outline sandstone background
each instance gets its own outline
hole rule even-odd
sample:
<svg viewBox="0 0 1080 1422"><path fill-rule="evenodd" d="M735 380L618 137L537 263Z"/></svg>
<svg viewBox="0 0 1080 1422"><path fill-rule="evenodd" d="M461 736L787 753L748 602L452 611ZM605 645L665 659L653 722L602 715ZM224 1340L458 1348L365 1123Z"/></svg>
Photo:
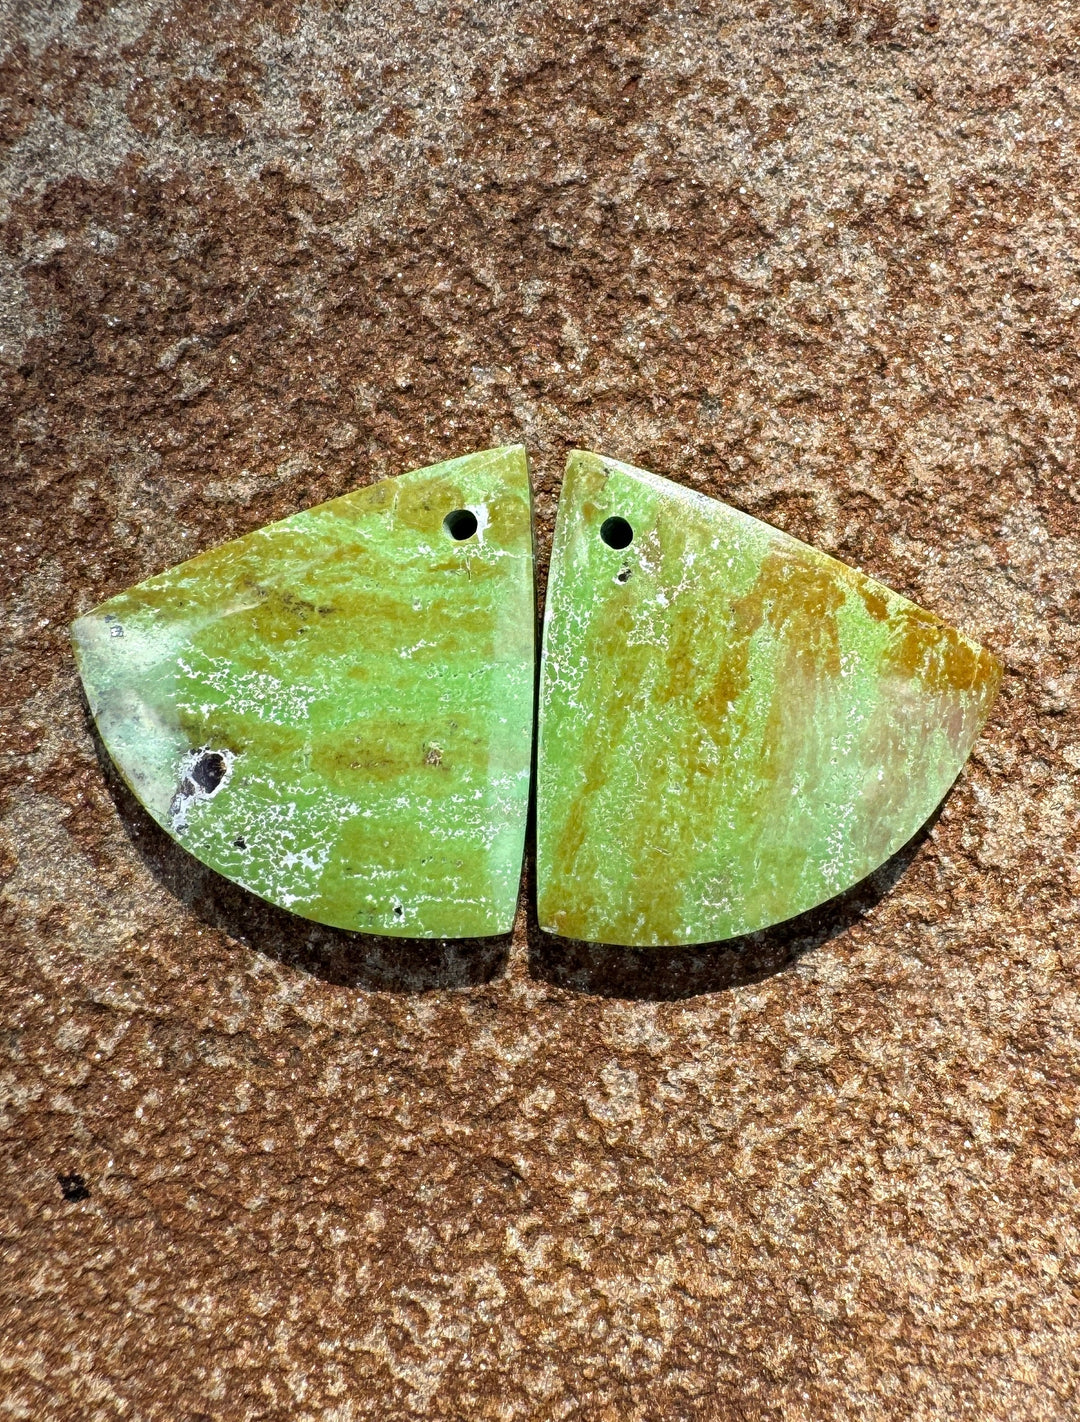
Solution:
<svg viewBox="0 0 1080 1422"><path fill-rule="evenodd" d="M1069 1418L1078 1410L1078 1069L1080 491L1076 459L1080 254L1077 244L1080 8L1074 3L865 4L865 0L670 1L337 0L4 0L0 5L0 337L3 607L0 1419L80 1419L565 1419L569 1422ZM98 757L65 635L68 620L113 592L198 550L386 474L511 439L531 448L545 565L564 454L575 443L640 463L724 498L863 568L987 642L1008 667L991 725L938 819L870 884L794 925L730 945L650 955L540 940L523 901L512 942L434 947L348 938L272 911L204 871L156 831Z"/></svg>

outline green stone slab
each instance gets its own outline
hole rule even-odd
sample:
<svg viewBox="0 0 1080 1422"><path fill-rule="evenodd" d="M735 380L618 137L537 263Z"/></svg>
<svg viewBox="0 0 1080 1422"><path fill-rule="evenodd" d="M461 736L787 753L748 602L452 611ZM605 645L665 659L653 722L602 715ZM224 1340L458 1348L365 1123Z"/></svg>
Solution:
<svg viewBox="0 0 1080 1422"><path fill-rule="evenodd" d="M538 916L543 930L574 938L639 947L716 941L782 921L840 893L883 863L912 836L948 792L988 714L1002 674L998 659L932 615L854 570L748 515L654 475L587 453L570 455L558 513L547 599L539 702L537 844ZM611 518L626 520L634 537L622 550L608 545L603 530Z"/></svg>
<svg viewBox="0 0 1080 1422"><path fill-rule="evenodd" d="M79 670L101 737L128 784L155 820L198 859L257 894L304 917L341 928L404 936L467 937L504 933L512 927L518 893L530 779L535 657L535 607L530 487L525 451L517 446L489 450L393 478L287 518L151 578L75 621L72 630ZM443 520L462 510L476 531L459 542Z"/></svg>

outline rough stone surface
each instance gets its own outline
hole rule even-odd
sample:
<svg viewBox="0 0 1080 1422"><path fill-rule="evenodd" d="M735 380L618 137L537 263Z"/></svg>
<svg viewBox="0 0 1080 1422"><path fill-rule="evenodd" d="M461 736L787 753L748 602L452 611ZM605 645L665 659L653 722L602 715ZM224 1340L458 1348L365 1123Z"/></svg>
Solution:
<svg viewBox="0 0 1080 1422"><path fill-rule="evenodd" d="M1070 1415L1077 1385L1078 850L1077 579L1077 8L1067 3L878 4L816 0L743 4L327 4L40 0L1 12L4 675L1 1403L7 1418L468 1419L1048 1419ZM522 908L513 941L476 950L346 938L271 910L203 870L152 826L97 760L64 631L73 615L189 554L362 483L477 447L520 440L534 453L543 561L566 447L597 448L713 493L868 571L1002 655L1006 680L985 736L943 813L909 852L841 905L731 948L650 954L549 945Z"/></svg>

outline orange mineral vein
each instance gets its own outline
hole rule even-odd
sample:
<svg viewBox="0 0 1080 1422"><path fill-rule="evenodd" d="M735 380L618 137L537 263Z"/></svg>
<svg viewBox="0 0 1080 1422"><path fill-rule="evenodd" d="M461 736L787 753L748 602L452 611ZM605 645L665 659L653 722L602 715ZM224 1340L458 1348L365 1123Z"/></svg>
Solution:
<svg viewBox="0 0 1080 1422"><path fill-rule="evenodd" d="M746 514L647 472L580 451L570 455L558 514L546 609L539 712L537 844L538 916L542 929L570 937L636 947L715 941L777 923L827 900L860 880L902 847L944 798L985 722L1002 676L999 660L941 620L851 568Z"/></svg>
<svg viewBox="0 0 1080 1422"><path fill-rule="evenodd" d="M203 862L277 905L336 927L402 936L467 937L504 933L512 926L518 895L531 770L535 619L530 486L524 449L509 446L477 453L380 482L268 526L149 579L75 621L72 633L83 683L103 741L131 788L158 823Z"/></svg>

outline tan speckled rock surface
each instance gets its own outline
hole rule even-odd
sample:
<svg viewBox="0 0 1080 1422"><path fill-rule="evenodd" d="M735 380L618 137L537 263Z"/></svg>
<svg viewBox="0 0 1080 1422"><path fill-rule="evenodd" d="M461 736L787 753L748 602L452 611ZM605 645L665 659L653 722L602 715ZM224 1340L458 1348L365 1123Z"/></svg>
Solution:
<svg viewBox="0 0 1080 1422"><path fill-rule="evenodd" d="M1078 1374L1078 875L1080 494L1076 458L1080 276L1077 248L1080 9L1074 4L784 4L244 3L60 1L0 7L0 375L3 405L3 876L0 1417L19 1419L567 1419L595 1422L791 1419L1064 1419L1074 1413ZM97 600L202 548L363 482L482 445L517 440L532 448L544 563L566 447L590 445L719 495L865 569L984 640L1008 666L991 724L939 819L873 883L792 927L719 948L649 955L540 941L523 906L512 942L441 949L350 939L271 911L203 870L157 832L97 758L64 628Z"/></svg>

